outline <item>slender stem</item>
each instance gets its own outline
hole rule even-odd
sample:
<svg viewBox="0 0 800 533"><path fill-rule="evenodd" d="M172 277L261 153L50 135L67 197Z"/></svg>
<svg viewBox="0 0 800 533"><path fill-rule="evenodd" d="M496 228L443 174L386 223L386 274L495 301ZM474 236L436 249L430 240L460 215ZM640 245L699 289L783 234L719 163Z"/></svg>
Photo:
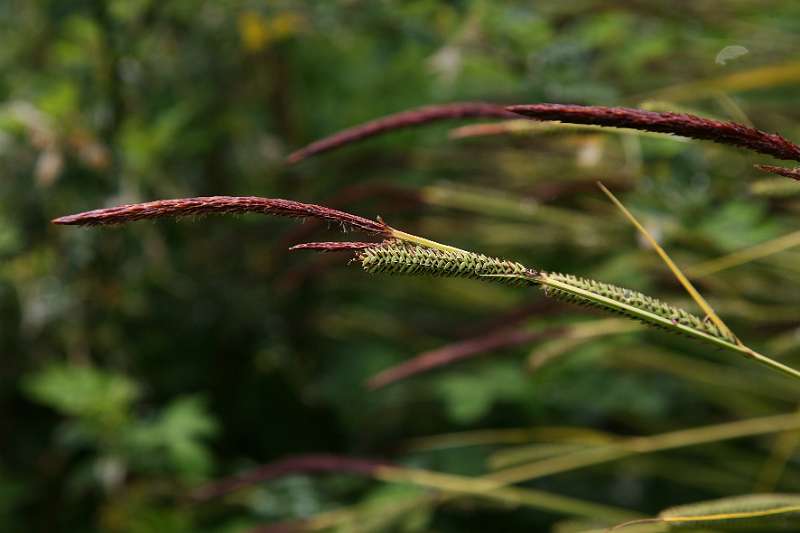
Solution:
<svg viewBox="0 0 800 533"><path fill-rule="evenodd" d="M776 415L676 431L647 437L634 437L604 446L570 453L565 455L498 471L485 477L508 484L514 484L585 467L601 464L636 455L717 442L746 437L792 430L800 428L800 415L793 413Z"/></svg>
<svg viewBox="0 0 800 533"><path fill-rule="evenodd" d="M800 245L800 231L795 231L784 236L713 259L697 264L690 266L687 270L695 278L706 276L715 273L772 255Z"/></svg>
<svg viewBox="0 0 800 533"><path fill-rule="evenodd" d="M796 378L800 378L800 371L799 371L761 354L746 346L742 345L743 346L736 346L734 349L773 369L777 370L785 374Z"/></svg>
<svg viewBox="0 0 800 533"><path fill-rule="evenodd" d="M444 491L438 500L439 504L451 500L460 495L478 492L492 491L484 494L487 498L501 498L508 495L507 501L516 500L515 496L506 492L508 486L559 473L571 471L586 467L610 462L636 455L724 441L733 439L800 429L800 413L789 413L682 430L645 437L633 437L601 446L498 471L476 479L471 479L471 484L453 487L453 475L425 472L421 477L414 475L404 481ZM384 466L381 470L399 482L407 473L395 475ZM543 507L545 501L538 500L536 504ZM383 477L379 471L375 477ZM437 474L432 479L428 474ZM552 497L557 495L547 494Z"/></svg>
<svg viewBox="0 0 800 533"><path fill-rule="evenodd" d="M442 491L452 497L456 495L472 495L508 503L512 503L569 515L608 520L626 519L642 515L627 510L527 488L509 487L501 480L495 480L488 477L474 478L419 469L410 469L393 466L379 466L373 476L388 482L400 482Z"/></svg>
<svg viewBox="0 0 800 533"><path fill-rule="evenodd" d="M404 232L391 227L388 228L388 231L391 236L397 239L416 244L430 248L437 249L442 251L471 254L471 252L451 246L440 243L415 235Z"/></svg>
<svg viewBox="0 0 800 533"><path fill-rule="evenodd" d="M793 506L786 506L762 510L734 512L730 513L721 513L696 516L692 515L668 517L660 517L658 520L662 522L673 523L716 522L728 521L738 519L743 519L774 516L780 514L786 514L800 512L800 506L795 505Z"/></svg>
<svg viewBox="0 0 800 533"><path fill-rule="evenodd" d="M718 327L720 331L727 334L736 339L737 344L742 344L738 339L722 320L699 292L670 257L667 253L650 234L632 213L620 202L613 193L604 186L600 181L596 183L602 191L614 204L649 243L668 267L679 282L703 311L710 320Z"/></svg>

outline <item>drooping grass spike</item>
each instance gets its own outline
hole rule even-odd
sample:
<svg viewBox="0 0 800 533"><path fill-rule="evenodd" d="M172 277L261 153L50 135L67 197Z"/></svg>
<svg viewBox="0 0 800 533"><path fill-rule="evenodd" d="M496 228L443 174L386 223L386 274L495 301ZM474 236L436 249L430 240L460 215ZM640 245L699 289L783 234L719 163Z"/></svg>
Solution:
<svg viewBox="0 0 800 533"><path fill-rule="evenodd" d="M590 306L617 313L666 330L699 338L719 344L732 345L736 342L735 338L720 330L717 326L686 311L639 292L592 280L565 274L536 271L516 262L465 251L459 252L434 249L395 241L390 241L360 250L356 256L368 273L378 273L459 277L504 283L514 285L538 285L543 288L545 295L579 305Z"/></svg>
<svg viewBox="0 0 800 533"><path fill-rule="evenodd" d="M569 275L536 271L518 262L490 257L443 244L390 227L381 220L374 221L359 216L318 205L271 198L216 196L157 201L96 210L58 218L53 223L71 225L100 225L121 224L139 220L223 213L231 214L254 212L264 214L301 218L310 217L337 223L384 239L382 243L346 242L307 243L293 248L326 251L355 251L355 256L368 273L413 274L479 279L512 285L541 285L547 295L567 301L609 310L660 328L700 339L739 353L792 377L800 378L800 372L754 351L720 328L687 312L637 292Z"/></svg>
<svg viewBox="0 0 800 533"><path fill-rule="evenodd" d="M461 277L475 279L484 279L512 285L535 285L534 273L520 263L491 257L475 253L435 249L396 241L390 241L358 252L357 258L368 273L379 273L435 276L440 277Z"/></svg>
<svg viewBox="0 0 800 533"><path fill-rule="evenodd" d="M705 336L735 344L736 338L725 332L721 331L713 322L702 319L682 309L636 291L567 274L544 272L537 278L546 295L568 302L592 306L615 312L660 328L678 332Z"/></svg>
<svg viewBox="0 0 800 533"><path fill-rule="evenodd" d="M785 160L800 161L800 146L777 134L769 133L739 123L709 119L688 114L650 111L628 108L542 103L538 104L507 106L509 111L537 120L552 120L575 124L587 124L618 128L627 128L678 135L701 140L706 140L739 147Z"/></svg>

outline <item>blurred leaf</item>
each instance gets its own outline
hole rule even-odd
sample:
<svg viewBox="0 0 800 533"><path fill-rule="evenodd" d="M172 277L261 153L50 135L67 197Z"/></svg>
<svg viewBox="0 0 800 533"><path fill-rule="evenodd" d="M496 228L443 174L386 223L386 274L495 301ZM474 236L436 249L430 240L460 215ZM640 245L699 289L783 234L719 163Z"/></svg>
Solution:
<svg viewBox="0 0 800 533"><path fill-rule="evenodd" d="M64 364L53 364L30 376L23 383L23 388L32 399L48 406L66 415L79 417L106 430L118 427L125 422L129 415L133 403L139 395L139 390L136 384L125 376L110 373L93 367L75 366Z"/></svg>
<svg viewBox="0 0 800 533"><path fill-rule="evenodd" d="M477 373L457 373L452 371L442 376L436 383L436 388L445 403L445 407L449 415L455 423L464 424L473 423L485 415L498 402L507 401L511 402L523 399L532 386L530 381L520 372L517 363L484 365Z"/></svg>
<svg viewBox="0 0 800 533"><path fill-rule="evenodd" d="M211 455L204 440L216 434L217 425L205 408L202 401L196 397L187 397L174 400L152 421L142 422L130 429L129 443L133 448L134 457L146 463L152 463L174 471L186 477L201 478L211 469Z"/></svg>

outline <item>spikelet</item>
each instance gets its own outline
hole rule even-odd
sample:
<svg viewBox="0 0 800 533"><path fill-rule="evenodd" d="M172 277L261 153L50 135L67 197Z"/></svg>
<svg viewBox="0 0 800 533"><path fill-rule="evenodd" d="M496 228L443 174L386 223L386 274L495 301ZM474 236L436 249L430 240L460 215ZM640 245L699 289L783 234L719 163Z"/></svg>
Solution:
<svg viewBox="0 0 800 533"><path fill-rule="evenodd" d="M682 326L730 343L735 343L736 339L722 331L713 323L702 319L686 311L639 292L592 280L565 274L547 272L539 274L539 278L546 295L568 302L597 307L612 311L661 328L674 331L670 326ZM600 297L596 299L571 292L567 289L555 286L547 281L554 281L566 286L575 288Z"/></svg>
<svg viewBox="0 0 800 533"><path fill-rule="evenodd" d="M357 258L368 273L380 273L414 275L427 275L439 277L459 277L499 282L509 285L532 285L536 283L534 277L535 273L519 263L464 251L448 251L391 241L364 250L358 253Z"/></svg>
<svg viewBox="0 0 800 533"><path fill-rule="evenodd" d="M546 295L564 301L580 305L596 307L623 315L666 330L706 338L710 337L731 344L736 342L735 338L723 332L713 323L702 319L686 311L639 292L592 280L565 274L540 272L530 269L519 263L465 251L447 251L395 241L390 241L359 251L356 257L368 273L380 273L480 279L512 285L541 285Z"/></svg>

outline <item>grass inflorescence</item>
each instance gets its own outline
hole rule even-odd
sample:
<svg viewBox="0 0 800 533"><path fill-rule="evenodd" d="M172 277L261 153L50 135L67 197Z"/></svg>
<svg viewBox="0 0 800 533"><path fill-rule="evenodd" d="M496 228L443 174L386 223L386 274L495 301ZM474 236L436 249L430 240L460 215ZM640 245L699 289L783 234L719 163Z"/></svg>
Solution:
<svg viewBox="0 0 800 533"><path fill-rule="evenodd" d="M508 110L523 116L539 120L552 120L577 124L588 124L619 128L628 128L670 134L736 146L785 160L800 161L800 146L777 134L768 133L742 124L705 118L689 114L666 112L647 111L638 109L615 107L571 105L543 103L537 104L508 106Z"/></svg>
<svg viewBox="0 0 800 533"><path fill-rule="evenodd" d="M316 155L395 130L446 120L470 118L493 118L514 119L522 116L533 120L558 122L604 128L620 128L673 135L734 146L775 157L783 160L800 161L800 146L778 134L766 132L744 124L707 118L691 114L618 107L545 103L504 106L483 102L464 102L420 107L407 110L383 117L346 129L314 142L291 153L287 158L288 164L294 164ZM788 168L771 165L755 165L760 170L800 180L800 168ZM508 130L508 125L482 124L474 127L482 134Z"/></svg>
<svg viewBox="0 0 800 533"><path fill-rule="evenodd" d="M102 225L113 225L133 222L138 220L195 216L213 214L231 214L256 213L297 218L311 217L341 224L346 227L374 234L386 234L386 225L379 221L375 221L349 213L318 205L282 199L255 197L211 196L163 200L99 209L53 219L54 224L87 226Z"/></svg>
<svg viewBox="0 0 800 533"><path fill-rule="evenodd" d="M311 217L340 224L344 227L382 237L382 242L318 242L298 245L292 248L322 251L351 251L368 273L379 273L470 278L516 286L537 285L543 288L546 295L570 302L614 312L659 328L709 342L744 355L793 377L800 378L800 372L759 354L738 341L732 333L707 320L643 294L597 281L564 274L543 272L511 260L491 257L443 244L393 228L379 219L375 221L356 215L322 206L281 199L216 196L156 201L95 210L57 218L53 223L72 225L114 225L146 219L224 213L242 213L253 212L298 218Z"/></svg>
<svg viewBox="0 0 800 533"><path fill-rule="evenodd" d="M516 262L464 251L456 252L436 249L395 241L390 241L361 249L356 256L367 273L410 274L478 279L514 285L537 285L542 287L545 295L564 301L614 312L659 328L700 338L732 344L736 343L735 337L719 329L713 322L702 319L686 311L639 292L605 283L568 274L539 271Z"/></svg>
<svg viewBox="0 0 800 533"><path fill-rule="evenodd" d="M721 330L711 321L702 319L693 314L652 297L636 291L568 274L552 273L542 273L538 279L547 295L567 302L596 307L611 311L669 331L690 332L710 337L734 344L737 338Z"/></svg>
<svg viewBox="0 0 800 533"><path fill-rule="evenodd" d="M490 280L513 285L533 284L535 274L520 263L464 251L441 250L397 241L391 241L361 250L356 256L367 273L408 274L427 275L441 277L459 277Z"/></svg>
<svg viewBox="0 0 800 533"><path fill-rule="evenodd" d="M597 324L567 326L558 324L534 331L507 328L423 354L373 376L367 384L372 389L490 350L554 338L570 342L599 334L626 333L642 329L635 321L658 329L686 336L747 357L792 377L800 378L798 371L750 349L735 336L656 241L611 192L601 188L649 242L701 309L701 316L637 291L570 274L544 271L509 259L492 257L437 242L392 227L385 223L320 205L275 198L216 196L153 201L89 211L54 219L55 224L92 226L122 224L139 220L219 214L255 213L297 218L312 218L366 234L376 242L304 242L289 249L350 253L368 274L416 275L470 279L521 287L539 287L547 298L623 315ZM665 434L592 448L503 470L477 480L412 469L373 460L323 455L298 456L264 466L195 490L191 499L202 502L269 479L293 473L348 473L435 489L449 497L466 494L587 517L604 516L608 521L627 512L507 485L585 466L616 460L625 456L767 432L798 428L795 415ZM469 118L517 118L521 115L534 120L564 122L558 128L628 128L640 135L666 134L730 145L786 160L800 161L800 147L781 136L738 123L715 120L688 114L595 106L536 104L505 107L481 102L448 104L413 109L368 122L327 137L289 155L289 164L386 132L445 120ZM667 510L654 519L637 520L625 524L666 524L678 527L773 521L782 526L788 517L795 518L800 511L796 496L775 495L713 502ZM718 269L797 244L795 234L746 252L733 255L712 265ZM800 180L800 169L756 164L758 170ZM483 135L518 128L522 121L502 125L482 125L467 132ZM487 195L476 194L465 199L463 194L454 203L487 209ZM430 189L418 193L420 198L435 198ZM516 205L513 199L502 203L503 209ZM442 196L454 204L452 192Z"/></svg>

